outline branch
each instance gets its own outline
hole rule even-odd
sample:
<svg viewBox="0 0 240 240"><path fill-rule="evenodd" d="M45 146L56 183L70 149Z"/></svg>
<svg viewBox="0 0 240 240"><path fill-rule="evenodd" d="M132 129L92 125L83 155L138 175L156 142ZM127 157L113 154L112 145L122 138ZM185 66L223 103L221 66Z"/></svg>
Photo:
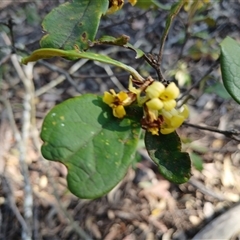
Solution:
<svg viewBox="0 0 240 240"><path fill-rule="evenodd" d="M28 166L26 161L27 155L27 146L29 138L31 122L33 114L34 108L34 89L32 81L32 64L27 67L25 73L20 65L16 54L11 54L11 60L13 65L19 77L23 83L25 89L25 93L23 101L23 112L22 121L23 123L21 131L17 136L16 140L18 144L19 150L19 162L21 169L24 181L24 201L23 206L24 210L24 217L26 222L27 228L22 228L22 239L27 240L32 239L32 222L33 214L32 210L33 206L33 202L32 189L28 170ZM11 46L11 42L6 33L2 32L2 36L7 46Z"/></svg>
<svg viewBox="0 0 240 240"><path fill-rule="evenodd" d="M187 91L182 94L182 95L178 100L178 101L182 99L182 98L190 93L192 89L193 89L198 86L201 82L202 81L218 66L220 59L218 58L210 67L206 73L205 72L204 76L194 83Z"/></svg>
<svg viewBox="0 0 240 240"><path fill-rule="evenodd" d="M160 47L158 56L158 60L157 60L160 65L161 65L163 53L164 46L171 26L174 19L186 1L187 0L180 0L179 3L175 4L171 7L170 13L166 21L166 26L161 39L160 42Z"/></svg>
<svg viewBox="0 0 240 240"><path fill-rule="evenodd" d="M240 142L240 138L234 137L236 136L240 136L240 131L234 130L227 131L225 130L220 130L216 128L207 126L202 126L193 124L186 122L182 124L189 127L191 127L199 129L208 131L213 132L219 133L224 135L229 138L233 138L232 139Z"/></svg>

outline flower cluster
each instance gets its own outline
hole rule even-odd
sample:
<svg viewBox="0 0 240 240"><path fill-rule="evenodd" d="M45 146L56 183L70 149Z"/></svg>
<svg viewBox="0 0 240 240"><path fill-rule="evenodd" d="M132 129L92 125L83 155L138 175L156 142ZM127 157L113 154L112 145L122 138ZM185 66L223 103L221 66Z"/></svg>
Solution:
<svg viewBox="0 0 240 240"><path fill-rule="evenodd" d="M142 128L150 132L154 135L159 135L159 131L162 134L168 134L175 131L179 127L180 127L186 118L188 118L189 110L185 104L181 109L176 109L176 99L180 93L179 89L173 81L166 86L160 82L155 81L151 78L148 79L138 88L133 87L132 79L130 77L129 88L129 92L122 92L116 94L114 90L110 90L110 92L105 92L104 94L103 101L109 105L113 110L113 115L118 118L122 118L126 115L125 106L128 106L135 102L137 102L140 107L143 107L143 117L141 123Z"/></svg>
<svg viewBox="0 0 240 240"><path fill-rule="evenodd" d="M109 7L107 13L107 14L111 14L119 10L123 7L124 3L124 0L109 0ZM133 7L137 2L137 0L128 0L128 1Z"/></svg>

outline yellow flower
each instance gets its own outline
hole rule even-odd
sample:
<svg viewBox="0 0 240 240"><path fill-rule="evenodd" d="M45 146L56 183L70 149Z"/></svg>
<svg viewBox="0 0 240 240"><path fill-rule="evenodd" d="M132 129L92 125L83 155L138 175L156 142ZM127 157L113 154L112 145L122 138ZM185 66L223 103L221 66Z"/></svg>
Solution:
<svg viewBox="0 0 240 240"><path fill-rule="evenodd" d="M124 0L109 0L109 7L107 13L107 14L111 14L119 10L123 7L124 3ZM128 0L128 1L133 7L137 2L137 0Z"/></svg>
<svg viewBox="0 0 240 240"><path fill-rule="evenodd" d="M164 119L164 123L161 126L160 132L163 134L168 134L174 131L181 126L185 119L188 118L189 114L189 110L187 106L185 105L184 105L181 110L177 110L174 108L170 111L168 111L162 110L162 114Z"/></svg>
<svg viewBox="0 0 240 240"><path fill-rule="evenodd" d="M129 105L134 101L134 97L132 95L122 91L117 94L116 93L112 88L110 91L111 92L104 92L103 101L104 102L110 106L113 110L113 115L118 118L123 118L126 114L126 110L125 112L124 106L128 106Z"/></svg>
<svg viewBox="0 0 240 240"><path fill-rule="evenodd" d="M164 93L165 87L161 82L155 81L149 86L148 86L146 90L145 89L146 95L146 96L150 98L151 99L159 97L161 93L162 95L163 91Z"/></svg>
<svg viewBox="0 0 240 240"><path fill-rule="evenodd" d="M107 13L107 14L111 14L121 9L124 4L124 0L109 0L109 7Z"/></svg>
<svg viewBox="0 0 240 240"><path fill-rule="evenodd" d="M150 108L148 109L157 110L161 110L162 108L168 111L169 111L175 107L176 106L176 102L175 100L179 95L180 92L178 87L172 81L166 88L162 83L155 81L145 90L146 94L147 97L151 99L145 104Z"/></svg>

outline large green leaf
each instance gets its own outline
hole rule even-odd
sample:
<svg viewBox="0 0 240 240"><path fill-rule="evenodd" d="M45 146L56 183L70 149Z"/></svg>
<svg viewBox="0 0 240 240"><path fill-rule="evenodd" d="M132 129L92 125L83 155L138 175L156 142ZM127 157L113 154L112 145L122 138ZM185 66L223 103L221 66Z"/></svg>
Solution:
<svg viewBox="0 0 240 240"><path fill-rule="evenodd" d="M151 158L157 165L162 175L167 179L172 182L180 184L186 182L190 178L191 164L190 158L188 153L181 152L181 142L179 136L175 132L170 134L164 135L160 134L159 136L146 132L145 138L145 142L146 148Z"/></svg>
<svg viewBox="0 0 240 240"><path fill-rule="evenodd" d="M226 89L235 101L239 103L240 105L240 46L236 41L229 37L226 37L222 42L220 45L221 47L221 53L220 60L222 76L224 85Z"/></svg>
<svg viewBox="0 0 240 240"><path fill-rule="evenodd" d="M40 44L42 48L55 48L59 49L72 50L76 45L81 50L88 48L88 40L93 41L95 37L99 24L102 14L106 12L109 3L108 0L74 0L71 2L67 2L52 10L44 19L42 25L43 29L47 34L41 39Z"/></svg>
<svg viewBox="0 0 240 240"><path fill-rule="evenodd" d="M140 118L138 110L135 108L128 111L127 117L121 120L113 117L111 108L103 102L101 98L91 94L87 94L66 101L54 107L47 115L42 126L41 137L44 143L42 147L42 154L47 159L61 162L67 167L68 171L67 180L70 191L80 198L96 198L105 194L111 190L125 175L130 164L133 162L140 132L140 125L135 122L136 118Z"/></svg>

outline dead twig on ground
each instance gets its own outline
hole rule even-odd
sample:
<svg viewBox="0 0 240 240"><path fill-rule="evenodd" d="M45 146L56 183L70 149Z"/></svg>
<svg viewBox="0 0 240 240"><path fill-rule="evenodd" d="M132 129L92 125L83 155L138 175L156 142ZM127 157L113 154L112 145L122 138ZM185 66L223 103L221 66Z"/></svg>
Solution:
<svg viewBox="0 0 240 240"><path fill-rule="evenodd" d="M21 132L18 136L16 140L18 142L19 150L19 162L24 180L24 217L26 222L27 228L22 228L22 239L27 240L32 239L32 223L33 211L32 213L33 203L32 188L29 176L28 168L26 160L27 156L27 146L29 138L30 129L33 112L34 88L32 82L32 64L28 65L24 71L21 67L17 58L17 54L11 54L11 60L13 65L19 77L23 83L25 89L25 93L23 101L23 108L22 127ZM6 34L7 33L2 33L2 36L6 44L6 45L10 46L11 44L10 40Z"/></svg>

